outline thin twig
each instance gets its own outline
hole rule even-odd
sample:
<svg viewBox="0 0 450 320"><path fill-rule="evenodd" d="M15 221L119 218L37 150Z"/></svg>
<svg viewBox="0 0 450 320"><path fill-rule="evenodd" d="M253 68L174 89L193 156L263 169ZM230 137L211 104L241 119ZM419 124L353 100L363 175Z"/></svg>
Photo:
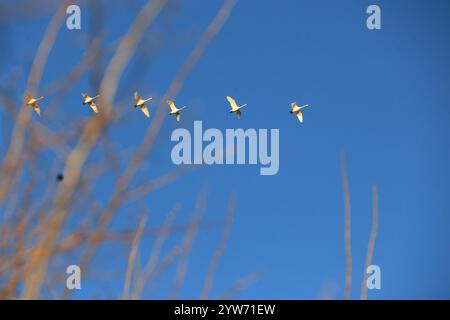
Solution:
<svg viewBox="0 0 450 320"><path fill-rule="evenodd" d="M158 133L164 117L167 112L163 111L163 108L159 108L155 117L143 140L134 155L129 165L123 174L117 182L111 200L102 216L100 220L99 231L106 228L113 214L122 204L125 199L124 192L138 170L147 153L150 149ZM195 64L201 56L209 43L227 20L237 0L225 0L217 15L205 31L191 53L177 73L168 90L164 96L169 97L173 97L181 90L183 83ZM92 244L85 253L82 263L87 263L96 247ZM159 121L158 119L158 113L159 111Z"/></svg>
<svg viewBox="0 0 450 320"><path fill-rule="evenodd" d="M167 215L164 224L157 237L152 248L148 261L142 273L138 276L134 288L132 296L131 294L132 299L139 299L141 294L142 290L149 279L152 275L158 262L160 252L170 231L173 222L180 208L178 205L175 205Z"/></svg>
<svg viewBox="0 0 450 320"><path fill-rule="evenodd" d="M225 249L226 244L227 244L232 223L236 204L236 197L234 194L230 196L226 218L222 234L220 239L218 248L214 253L210 265L208 269L203 288L200 294L200 299L204 300L207 299L213 284L214 276L220 259Z"/></svg>
<svg viewBox="0 0 450 320"><path fill-rule="evenodd" d="M344 196L345 214L345 228L344 232L345 248L345 278L344 299L349 299L350 297L352 278L352 263L351 240L351 210L350 195L348 178L347 171L347 166L344 152L341 152L341 164L342 184L342 188Z"/></svg>
<svg viewBox="0 0 450 320"><path fill-rule="evenodd" d="M117 87L117 83L125 67L132 56L143 33L158 15L166 1L162 0L148 2L138 15L127 34L122 41L116 53L113 57L103 79L100 91L104 114L99 114L99 117L95 117L87 123L77 145L70 154L65 166L66 178L58 190L53 204L53 208L45 228L48 232L43 233L39 243L32 255L28 264L28 269L29 273L25 279L25 286L23 298L29 299L36 298L39 294L40 288L43 283L50 257L53 251L56 239L63 223L68 213L68 204L73 191L78 184L82 167L95 142L96 142L105 124L111 109Z"/></svg>
<svg viewBox="0 0 450 320"><path fill-rule="evenodd" d="M367 280L368 276L367 273L367 269L372 263L372 262L377 234L378 226L378 187L375 183L372 187L373 205L373 217L371 231L368 246L365 266L363 280L361 286L361 300L367 300Z"/></svg>
<svg viewBox="0 0 450 320"><path fill-rule="evenodd" d="M262 270L258 270L242 278L237 280L232 286L219 295L219 300L224 300L233 298L233 296L242 291L246 289L251 285L258 281L263 275L263 271Z"/></svg>
<svg viewBox="0 0 450 320"><path fill-rule="evenodd" d="M51 20L47 28L43 38L40 44L30 71L27 84L27 90L30 94L34 95L41 80L44 69L49 55L53 47L64 17L66 6L63 4L57 11ZM17 158L19 157L23 146L25 135L31 115L30 108L22 108L19 113L13 131L12 137L13 137L4 161L1 173L3 178L0 181L0 204L2 203L8 190L12 177L15 171Z"/></svg>
<svg viewBox="0 0 450 320"><path fill-rule="evenodd" d="M206 208L207 196L207 191L203 189L199 194L197 198L196 205L191 220L192 224L187 230L186 234L180 246L181 250L181 253L178 265L176 269L171 291L170 296L171 299L175 299L178 295L181 288L184 282L187 273L188 267L188 259L198 232L200 222L203 214Z"/></svg>
<svg viewBox="0 0 450 320"><path fill-rule="evenodd" d="M147 221L148 215L149 214L145 213L142 218L140 222L134 238L132 243L130 252L128 260L128 267L126 273L126 277L123 292L122 299L128 299L131 281L132 276L134 272L134 268L139 245L144 229L145 225Z"/></svg>

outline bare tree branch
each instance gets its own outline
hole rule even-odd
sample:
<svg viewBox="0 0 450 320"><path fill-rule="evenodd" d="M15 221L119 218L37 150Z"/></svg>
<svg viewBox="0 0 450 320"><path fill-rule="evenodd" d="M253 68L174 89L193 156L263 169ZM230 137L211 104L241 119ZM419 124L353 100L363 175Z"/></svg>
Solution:
<svg viewBox="0 0 450 320"><path fill-rule="evenodd" d="M342 184L342 188L344 196L345 214L345 228L344 232L345 244L345 278L344 299L349 299L350 295L352 279L352 263L351 240L351 210L350 195L348 178L347 171L347 166L344 152L341 152L341 166Z"/></svg>
<svg viewBox="0 0 450 320"><path fill-rule="evenodd" d="M142 218L140 222L131 246L130 254L128 260L128 265L122 298L124 299L128 299L131 281L132 276L134 272L134 268L136 257L140 242L148 216L147 212Z"/></svg>
<svg viewBox="0 0 450 320"><path fill-rule="evenodd" d="M370 236L368 246L365 265L363 280L361 286L361 300L366 300L367 298L367 269L372 263L372 262L377 234L378 226L378 187L375 183L372 187L373 205L373 211L372 224Z"/></svg>
<svg viewBox="0 0 450 320"><path fill-rule="evenodd" d="M218 266L219 261L225 249L226 244L227 244L232 223L236 204L236 197L233 193L229 200L227 213L222 235L221 236L217 250L214 253L209 267L207 273L203 288L200 294L200 299L204 300L207 299L213 284L214 276Z"/></svg>

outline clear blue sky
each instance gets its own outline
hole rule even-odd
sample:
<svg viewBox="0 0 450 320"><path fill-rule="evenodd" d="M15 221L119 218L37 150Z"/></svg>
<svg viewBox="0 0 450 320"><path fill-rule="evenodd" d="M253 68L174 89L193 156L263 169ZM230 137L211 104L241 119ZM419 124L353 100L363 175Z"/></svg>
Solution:
<svg viewBox="0 0 450 320"><path fill-rule="evenodd" d="M180 125L192 130L194 120L202 120L204 128L280 128L280 170L276 176L260 176L258 166L213 166L185 176L173 185L149 195L148 205L151 211L149 226L161 222L173 202L170 196L175 193L182 208L177 221L181 223L189 220L198 190L206 186L210 191L205 219L216 220L224 217L229 193L237 192L237 205L229 242L219 264L211 297L217 297L235 281L257 270L265 272L260 280L239 294L236 298L311 299L322 297L327 290L340 299L344 285L344 205L341 187L339 153L344 150L347 157L352 208L353 283L351 296L358 299L371 223L371 184L378 183L380 195L380 224L373 262L382 268L382 290L368 292L371 299L450 298L450 234L449 126L450 118L450 3L446 1L336 1L332 0L272 1L239 1L228 21L191 74L176 101L189 106ZM146 67L145 72L131 89L122 84L120 91L131 98L135 88L146 93L162 94L177 69L220 6L222 1L183 1L176 15L161 17L144 41L161 41L154 35L161 31L169 35L170 49L163 49ZM68 71L85 51L90 9L81 1L83 19L81 32L62 29L43 78L42 88ZM198 298L212 254L218 244L221 228L201 230L189 261L188 277L182 291L182 298ZM94 264L106 274L113 269L121 271L108 280L110 291L104 291L94 277L87 279L78 297L119 296L122 290L127 247L121 244L104 247ZM23 64L26 71L49 20L48 16L29 22L15 22L8 33L12 53L4 53L9 65ZM170 133L178 126L172 118L167 118L154 150L134 183L146 180L175 168L170 159ZM108 42L122 36L145 1L136 1L125 10L120 8L121 1L113 2L103 15ZM131 110L122 124L110 130L117 147L127 149L136 146L149 124L142 114ZM60 131L72 117L88 118L90 111L79 107L81 91L92 91L87 73L71 91L52 128ZM132 204L113 223L113 227L135 227L141 216L138 204ZM370 32L366 27L366 7L377 3L382 9L382 30ZM226 94L249 104L240 122L227 113ZM305 122L301 125L289 113L291 101L312 104L304 113ZM96 187L103 205L107 203L112 177L108 174ZM166 298L168 285L163 285L154 297ZM146 238L142 253L144 259L153 239ZM164 252L180 239L181 235L171 238ZM133 68L126 69L125 81Z"/></svg>

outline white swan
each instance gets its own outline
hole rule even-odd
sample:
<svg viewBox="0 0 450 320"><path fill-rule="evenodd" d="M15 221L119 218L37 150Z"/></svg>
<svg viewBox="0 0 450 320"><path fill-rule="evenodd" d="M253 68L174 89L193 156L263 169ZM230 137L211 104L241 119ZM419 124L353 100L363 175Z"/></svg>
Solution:
<svg viewBox="0 0 450 320"><path fill-rule="evenodd" d="M135 108L139 107L142 111L147 117L150 117L150 113L146 105L144 104L148 101L152 100L152 97L151 97L147 99L142 99L138 93L137 90L134 94L134 97L136 101Z"/></svg>
<svg viewBox="0 0 450 320"><path fill-rule="evenodd" d="M290 113L292 114L296 114L297 117L302 124L303 122L303 115L301 111L301 109L302 109L309 106L308 104L302 105L303 106L298 106L296 102L292 102L294 103L291 103L291 109Z"/></svg>
<svg viewBox="0 0 450 320"><path fill-rule="evenodd" d="M35 98L30 95L30 94L27 93L24 95L25 105L28 106L32 107L35 112L40 116L41 115L41 111L39 106L37 103L38 101L43 99L44 97Z"/></svg>
<svg viewBox="0 0 450 320"><path fill-rule="evenodd" d="M176 121L180 121L180 111L186 108L186 106L184 106L181 108L177 108L172 100L168 100L166 101L169 106L170 110L169 115L175 115L176 117Z"/></svg>
<svg viewBox="0 0 450 320"><path fill-rule="evenodd" d="M239 106L233 98L229 96L226 97L231 107L230 113L234 113L233 112L237 114L237 118L240 119L241 117L241 113L240 109L248 105L246 104L242 104L244 105Z"/></svg>
<svg viewBox="0 0 450 320"><path fill-rule="evenodd" d="M98 113L98 108L96 104L95 105L94 100L100 96L101 95L97 95L93 97L91 97L85 93L81 93L81 95L83 98L83 105L84 105L88 104L92 109L95 113Z"/></svg>

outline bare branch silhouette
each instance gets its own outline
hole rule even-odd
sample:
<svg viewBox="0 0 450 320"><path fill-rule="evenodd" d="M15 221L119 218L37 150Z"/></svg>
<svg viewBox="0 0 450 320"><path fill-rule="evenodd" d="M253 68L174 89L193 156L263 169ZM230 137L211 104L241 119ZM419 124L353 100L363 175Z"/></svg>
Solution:
<svg viewBox="0 0 450 320"><path fill-rule="evenodd" d="M372 187L373 207L372 225L371 230L368 246L365 265L363 276L363 280L361 286L361 300L367 300L367 269L372 263L372 262L377 234L378 226L378 187L375 183Z"/></svg>
<svg viewBox="0 0 450 320"><path fill-rule="evenodd" d="M41 79L50 52L54 44L64 17L66 5L63 4L57 11L51 20L40 44L30 71L27 84L27 92L34 95ZM21 151L24 142L25 134L31 114L29 108L22 108L20 111L16 121L12 136L13 137L2 167L0 185L0 205L1 205L8 190L12 177L16 170L16 163Z"/></svg>
<svg viewBox="0 0 450 320"><path fill-rule="evenodd" d="M348 177L347 170L347 166L344 152L341 152L341 166L342 184L342 188L344 196L345 212L345 229L344 233L345 243L345 278L344 299L349 299L350 295L352 280L352 263L351 240L351 210L350 195Z"/></svg>
<svg viewBox="0 0 450 320"><path fill-rule="evenodd" d="M24 93L18 90L24 69L21 64L2 75L0 90L2 105L2 122L6 147L0 173L0 299L68 298L71 293L64 284L65 273L61 272L69 261L80 266L84 279L102 284L95 297L112 297L130 299L146 298L152 295L171 266L175 269L170 295L179 298L184 283L190 274L188 267L197 234L205 229L223 230L205 279L203 297L208 297L220 259L227 243L234 211L234 198L230 199L226 220L209 220L205 217L207 192L199 192L196 207L189 221L175 221L181 205L173 204L162 225L153 224L148 227L146 210L134 209L135 204L147 208L147 197L156 191L178 182L185 176L204 166L183 166L163 171L147 159L153 149L167 111L165 107L159 108L151 124L137 145L123 146L113 139L115 132L128 126L129 97L122 97L122 92L138 85L146 79L135 79L136 74L152 63L154 57L173 44L186 44L186 34L167 40L166 32L159 27L161 22L165 26L175 18L173 10L178 10L178 5L170 0L147 1L130 23L130 27L121 38L106 43L105 31L101 24L107 20L93 21L92 33L87 31L87 37L77 38L82 50L74 64L54 77L47 77L46 68L51 66L50 54L60 52L56 42L66 14L67 1L40 11L43 15L55 10L46 29L30 67L26 91L33 95L46 96L42 117L37 121L31 117L32 112L16 97ZM189 75L212 41L228 20L238 0L224 0L176 72L165 93L147 92L158 99L174 98L182 89ZM98 100L99 114L88 117L74 117L63 108L76 87L84 80L85 75L91 90L101 94ZM102 256L103 249L114 245L114 259L123 259L125 267L121 271L100 270L110 256ZM124 277L124 288L114 292L107 280L113 273L115 278ZM140 179L137 174L147 168L152 163L152 179ZM104 1L89 6L95 16L104 7ZM245 289L251 279L237 283L233 292ZM180 242L166 249L165 244L178 235L182 237ZM114 181L109 190L98 191L110 178ZM24 0L25 9L35 8L33 0ZM117 227L112 221L125 217L126 223ZM140 255L148 250L149 257L140 265ZM120 10L126 10L126 5L119 5ZM72 105L81 105L81 100Z"/></svg>
<svg viewBox="0 0 450 320"><path fill-rule="evenodd" d="M128 299L132 276L134 272L134 268L139 245L144 229L149 214L145 213L140 222L134 238L132 244L128 261L128 265L122 298L124 299Z"/></svg>
<svg viewBox="0 0 450 320"><path fill-rule="evenodd" d="M168 235L173 222L177 214L180 209L176 204L168 214L164 223L164 224L157 237L152 248L149 259L141 274L137 278L132 295L131 294L132 299L138 299L142 292L144 286L152 275L158 262L161 250Z"/></svg>
<svg viewBox="0 0 450 320"><path fill-rule="evenodd" d="M219 299L233 299L234 296L239 293L245 290L250 286L261 279L263 275L264 274L262 270L258 270L238 280L229 288L219 295Z"/></svg>
<svg viewBox="0 0 450 320"><path fill-rule="evenodd" d="M39 243L31 257L28 268L29 272L25 280L25 285L24 298L33 298L37 296L45 275L47 269L48 261L54 248L54 244L61 226L67 215L68 211L67 206L71 196L72 192L78 183L80 175L81 169L89 153L100 134L105 124L112 107L114 97L118 81L126 65L131 58L142 35L145 30L154 20L161 10L166 1L161 0L157 1L150 1L141 11L135 20L129 31L122 41L106 72L100 88L101 102L104 106L105 113L91 119L86 125L77 145L68 157L65 168L66 178L59 189L55 198L52 212L46 223L51 231L43 234Z"/></svg>
<svg viewBox="0 0 450 320"><path fill-rule="evenodd" d="M227 244L232 223L236 204L236 197L234 194L229 198L228 209L226 219L221 237L219 243L218 249L214 252L212 260L208 269L206 277L203 288L200 294L200 299L207 299L213 284L214 275L218 266L219 261L225 249L226 244Z"/></svg>
<svg viewBox="0 0 450 320"><path fill-rule="evenodd" d="M183 240L180 245L180 253L179 262L175 274L170 294L170 299L175 299L179 295L179 291L185 279L187 273L189 256L193 246L195 239L197 235L201 218L204 213L206 208L207 197L207 193L204 189L198 195L195 209L191 219L191 224L187 231L185 236Z"/></svg>

